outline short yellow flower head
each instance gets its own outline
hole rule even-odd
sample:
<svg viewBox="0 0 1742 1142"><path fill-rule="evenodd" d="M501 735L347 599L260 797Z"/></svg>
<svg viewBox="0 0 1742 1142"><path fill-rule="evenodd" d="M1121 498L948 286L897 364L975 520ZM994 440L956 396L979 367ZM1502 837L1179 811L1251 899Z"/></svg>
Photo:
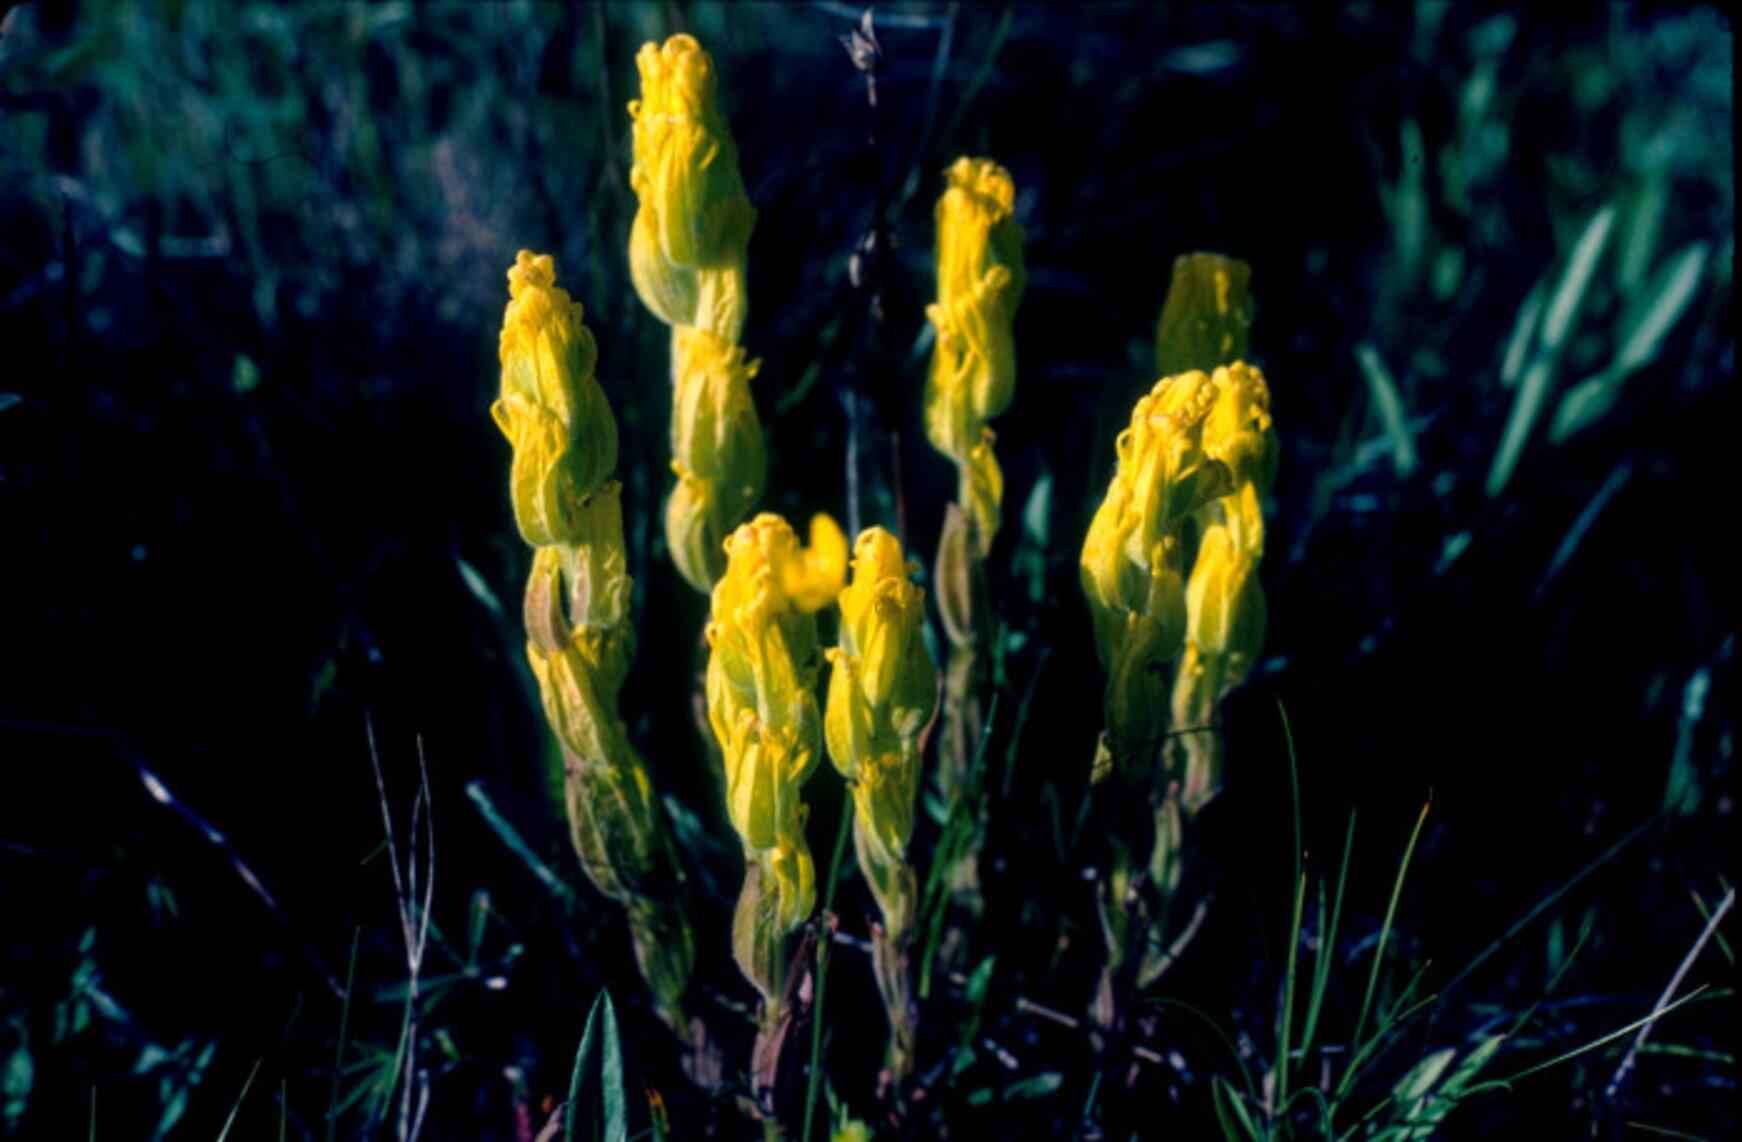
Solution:
<svg viewBox="0 0 1742 1142"><path fill-rule="evenodd" d="M1026 283L1022 249L1023 231L1014 219L1015 189L1008 171L988 159L961 158L949 170L936 209L938 299L926 310L937 336L923 400L928 440L962 467L962 500L976 526L979 553L984 556L998 527L1003 477L992 452L987 421L1007 409L1013 395L1016 371L1013 319Z"/></svg>
<svg viewBox="0 0 1742 1142"><path fill-rule="evenodd" d="M852 660L852 669L865 701L875 708L888 704L904 672L917 675L905 689L912 690L916 682L921 702L929 709L935 698L935 680L921 634L924 618L924 592L908 580L918 568L904 559L900 542L882 527L864 530L855 544L852 583L840 593L841 625L841 652Z"/></svg>
<svg viewBox="0 0 1742 1142"><path fill-rule="evenodd" d="M995 266L1006 267L1012 279L1006 300L1012 313L1025 285L1022 248L1023 230L1014 220L1015 198L1014 180L1006 169L991 159L961 157L946 171L946 188L935 209L939 294L950 301L967 297L983 286L986 273Z"/></svg>
<svg viewBox="0 0 1742 1142"><path fill-rule="evenodd" d="M763 493L767 450L749 386L761 363L748 359L743 349L706 330L678 328L673 335L674 404L671 425L673 468L680 480L667 504L667 540L680 573L696 588L707 592L723 570L722 545L730 529Z"/></svg>
<svg viewBox="0 0 1742 1142"><path fill-rule="evenodd" d="M1262 603L1252 571L1263 548L1258 496L1274 468L1276 451L1265 381L1257 369L1239 362L1208 373L1192 371L1163 379L1135 404L1130 425L1117 439L1118 467L1086 536L1080 562L1081 580L1094 622L1098 653L1109 674L1105 711L1110 750L1131 756L1153 744L1165 728L1166 667L1194 645L1197 631L1213 638L1200 647L1208 655L1215 646L1249 647L1253 656L1262 634ZM1185 524L1195 518L1200 539L1189 582L1185 571L1190 531Z"/></svg>
<svg viewBox="0 0 1742 1142"><path fill-rule="evenodd" d="M821 663L814 617L800 609L786 589L803 557L795 534L783 518L765 512L737 529L726 543L727 569L714 591L707 635L710 647L707 686L709 720L725 755L729 813L747 848L766 849L778 844L802 844L802 830L797 830L798 790L818 760L820 720L814 690Z"/></svg>
<svg viewBox="0 0 1742 1142"><path fill-rule="evenodd" d="M728 815L746 850L747 879L734 920L734 954L745 973L769 999L777 999L784 961L780 945L788 933L807 918L815 900L815 872L804 834L805 809L799 793L819 759L821 720L814 691L821 663L814 616L800 609L788 588L797 581L802 587L804 556L791 527L780 516L764 512L736 529L726 542L726 570L712 593L706 690L709 722L723 753Z"/></svg>
<svg viewBox="0 0 1742 1142"><path fill-rule="evenodd" d="M706 327L730 341L737 341L744 317L743 276L746 247L756 217L742 182L735 145L717 100L714 61L693 37L679 34L659 45L645 44L636 59L641 82L641 98L628 104L633 124L633 162L630 178L640 206L631 231L630 256L632 279L644 303L668 325Z"/></svg>
<svg viewBox="0 0 1742 1142"><path fill-rule="evenodd" d="M827 653L832 665L825 719L825 740L833 765L853 784L856 850L884 916L887 931L905 934L915 906L911 874L904 852L912 833L921 753L920 739L937 705L937 675L923 638L924 592L909 581L917 566L905 560L899 540L880 527L864 530L855 543L851 583L840 593L840 645Z"/></svg>
<svg viewBox="0 0 1742 1142"><path fill-rule="evenodd" d="M592 336L582 321L582 307L556 286L553 258L522 250L508 273L510 293L500 337L501 389L491 415L512 446L511 493L517 525L525 541L534 546L581 541L574 508L598 490L615 467L618 443L616 420L594 374L598 353Z"/></svg>

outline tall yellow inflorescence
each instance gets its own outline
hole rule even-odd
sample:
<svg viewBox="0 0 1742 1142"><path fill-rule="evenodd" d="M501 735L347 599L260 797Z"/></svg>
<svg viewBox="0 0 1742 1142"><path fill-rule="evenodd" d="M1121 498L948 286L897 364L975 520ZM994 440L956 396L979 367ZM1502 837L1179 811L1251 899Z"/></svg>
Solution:
<svg viewBox="0 0 1742 1142"><path fill-rule="evenodd" d="M963 157L950 166L935 210L937 299L926 311L937 336L922 398L929 442L957 466L958 500L947 507L936 556L937 599L950 652L946 666L937 783L944 802L954 808L970 796L972 760L981 738L989 656L984 652L993 624L981 566L993 544L1000 522L1004 483L988 422L1010 406L1016 377L1014 317L1026 284L1022 227L1014 220L1015 188L1010 173L992 160ZM953 896L969 912L980 907L976 830L948 874Z"/></svg>
<svg viewBox="0 0 1742 1142"><path fill-rule="evenodd" d="M825 739L832 762L851 785L857 860L883 916L873 941L874 970L891 1027L889 1063L898 1080L912 1071L914 1032L906 960L917 904L916 879L905 853L912 833L924 733L937 707L937 675L923 638L924 592L908 580L919 569L905 559L898 539L877 526L863 531L855 544L851 582L840 594L840 644L827 652L832 666L825 716Z"/></svg>
<svg viewBox="0 0 1742 1142"><path fill-rule="evenodd" d="M524 606L528 658L564 760L564 789L573 845L592 884L627 910L637 959L663 1017L676 1031L686 1029L682 1003L693 960L692 937L678 900L682 877L643 761L633 746L618 710L618 695L633 655L634 641L619 484L608 478L617 458L617 429L610 406L595 378L596 348L579 306L556 284L552 258L521 251L509 273L510 296L500 337L501 390L491 414L513 447L510 489L517 526L535 553Z"/></svg>
<svg viewBox="0 0 1742 1142"><path fill-rule="evenodd" d="M658 45L646 43L637 56L642 98L628 104L633 126L633 163L629 179L639 202L628 245L632 281L645 306L671 328L672 466L678 481L665 508L667 541L681 575L706 593L724 570L723 540L763 493L766 463L762 432L748 384L759 368L739 345L747 308L746 249L756 215L746 193L730 128L720 110L714 61L692 36L679 34Z"/></svg>
<svg viewBox="0 0 1742 1142"><path fill-rule="evenodd" d="M935 211L938 300L926 309L937 336L924 393L925 425L931 444L958 464L959 501L974 525L974 545L981 559L990 549L1000 521L1004 477L993 450L994 435L987 422L1004 411L1012 400L1016 371L1013 319L1026 284L1022 228L1014 220L1015 188L1009 172L991 160L962 157L950 167Z"/></svg>
<svg viewBox="0 0 1742 1142"><path fill-rule="evenodd" d="M1238 681L1232 662L1250 663L1262 638L1262 604L1253 570L1262 551L1262 518L1257 504L1274 471L1276 451L1265 381L1258 370L1238 361L1209 373L1193 371L1160 380L1135 406L1129 427L1116 440L1118 467L1086 536L1080 563L1082 586L1090 607L1099 655L1108 672L1103 747L1095 769L1098 780L1115 764L1150 765L1168 727L1162 713L1171 705L1166 670L1192 647L1192 674L1219 696ZM1198 535L1198 557L1187 573L1188 541ZM1233 626L1220 621L1236 607L1243 619Z"/></svg>
<svg viewBox="0 0 1742 1142"><path fill-rule="evenodd" d="M1222 742L1212 725L1217 703L1249 673L1262 645L1265 609L1256 569L1263 550L1262 496L1269 488L1278 458L1268 389L1259 370L1239 361L1206 372L1196 369L1165 378L1135 404L1130 425L1117 439L1117 470L1085 539L1079 567L1101 661L1107 672L1103 730L1091 778L1096 784L1116 776L1117 817L1148 804L1142 840L1110 830L1111 857L1100 912L1109 958L1094 1010L1098 1021L1113 1022L1123 979L1145 988L1172 960L1167 914L1187 857L1186 827L1221 786ZM1145 938L1135 962L1131 945L1141 931Z"/></svg>
<svg viewBox="0 0 1742 1142"><path fill-rule="evenodd" d="M726 571L712 592L706 689L708 720L723 753L728 816L744 847L747 875L734 917L733 947L740 968L763 996L763 1033L785 1019L786 938L808 918L815 902L815 868L804 834L805 807L799 793L820 759L822 721L815 693L822 660L814 612L834 599L845 572L844 541L836 548L832 521L821 526L825 541L807 554L784 518L765 512L737 528L726 542Z"/></svg>

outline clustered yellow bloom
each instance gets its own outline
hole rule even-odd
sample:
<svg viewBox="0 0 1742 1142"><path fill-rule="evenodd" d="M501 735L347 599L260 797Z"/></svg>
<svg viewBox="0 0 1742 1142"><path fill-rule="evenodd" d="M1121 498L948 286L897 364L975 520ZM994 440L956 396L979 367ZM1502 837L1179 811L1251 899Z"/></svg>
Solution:
<svg viewBox="0 0 1742 1142"><path fill-rule="evenodd" d="M726 542L727 566L712 594L706 690L708 721L724 755L728 816L744 847L747 877L734 918L734 953L742 971L765 997L764 1021L778 1019L784 985L786 937L807 919L815 903L815 870L803 829L806 810L799 793L820 759L821 718L815 694L821 660L814 612L839 591L838 560L813 550L808 559L790 525L778 515L763 513L736 529ZM826 535L832 524L812 526Z"/></svg>
<svg viewBox="0 0 1742 1142"><path fill-rule="evenodd" d="M617 433L612 411L594 375L596 349L578 306L556 285L552 258L521 251L509 272L510 296L501 337L501 395L492 408L494 419L514 448L510 491L521 535L536 548L524 606L528 659L564 759L565 798L574 846L589 880L604 894L627 908L636 955L662 1015L676 1030L683 1027L681 1002L693 961L692 937L676 898L681 878L644 762L632 745L618 710L618 696L634 653L619 482L607 479L616 459Z"/></svg>
<svg viewBox="0 0 1742 1142"><path fill-rule="evenodd" d="M924 592L908 580L917 568L905 561L899 541L886 530L876 527L863 531L855 544L851 582L840 594L840 645L827 651L832 667L825 717L826 742L833 764L852 785L855 814L855 842L860 864L878 902L891 940L903 940L911 926L915 904L912 872L904 855L912 834L922 735L937 705L937 675L923 639Z"/></svg>
<svg viewBox="0 0 1742 1142"><path fill-rule="evenodd" d="M756 215L744 188L734 141L718 103L714 61L692 36L679 34L658 45L646 43L637 56L642 98L628 104L633 126L633 163L629 177L639 203L629 242L630 275L643 304L672 329L671 369L673 382L672 465L678 481L666 509L667 540L680 573L699 590L707 591L723 570L722 545L726 535L762 494L766 461L762 433L748 385L759 367L738 345L747 309L746 249Z"/></svg>
<svg viewBox="0 0 1742 1142"><path fill-rule="evenodd" d="M618 442L616 421L594 374L598 349L583 321L582 307L556 285L553 258L521 250L508 272L510 295L499 340L501 391L490 412L514 449L510 488L517 525L530 546L576 542L580 537L575 509L602 486L616 464Z"/></svg>
<svg viewBox="0 0 1742 1142"><path fill-rule="evenodd" d="M994 435L986 423L1009 407L1014 389L1016 367L1013 322L1026 282L1022 248L1023 230L1014 220L1015 188L1009 172L991 160L962 157L950 167L935 211L938 299L926 309L937 336L924 396L926 430L932 445L958 463L961 502L976 527L976 548L983 558L998 530L1004 478L992 448Z"/></svg>
<svg viewBox="0 0 1742 1142"><path fill-rule="evenodd" d="M743 349L704 330L679 327L673 337L674 401L671 427L672 467L678 481L666 505L666 534L675 562L688 581L704 591L717 579L724 565L722 554L725 535L762 494L765 468L763 435L748 385L760 364L746 359Z"/></svg>
<svg viewBox="0 0 1742 1142"><path fill-rule="evenodd" d="M832 665L825 716L825 740L833 765L851 783L855 853L884 920L874 931L873 968L891 1028L889 1059L891 1071L898 1079L912 1071L914 1032L905 953L917 910L916 878L905 854L912 832L924 734L937 706L937 675L923 638L924 592L908 580L918 567L905 560L899 540L882 527L863 530L855 544L851 582L840 594L840 644L826 652Z"/></svg>
<svg viewBox="0 0 1742 1142"><path fill-rule="evenodd" d="M1166 666L1187 654L1174 697L1176 731L1183 702L1197 708L1208 692L1210 705L1243 677L1262 641L1262 597L1254 571L1263 548L1259 495L1269 487L1277 456L1267 388L1259 370L1238 361L1208 374L1196 370L1163 379L1135 405L1130 425L1117 439L1118 468L1086 537L1080 563L1082 585L1091 610L1099 655L1108 673L1103 750L1097 764L1098 779L1114 761L1142 766L1162 740L1161 710L1168 708ZM1199 536L1196 560L1186 579L1186 546L1192 526Z"/></svg>

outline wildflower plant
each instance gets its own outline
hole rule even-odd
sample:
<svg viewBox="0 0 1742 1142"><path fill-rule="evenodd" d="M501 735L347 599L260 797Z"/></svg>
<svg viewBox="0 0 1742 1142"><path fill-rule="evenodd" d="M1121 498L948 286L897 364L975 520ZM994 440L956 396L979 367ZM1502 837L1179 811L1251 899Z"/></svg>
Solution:
<svg viewBox="0 0 1742 1142"><path fill-rule="evenodd" d="M633 746L618 708L618 696L633 656L635 638L618 481L609 479L618 448L614 415L595 377L597 350L580 305L556 285L553 259L522 250L508 273L510 296L500 337L501 394L492 407L492 417L514 448L510 486L517 527L535 552L524 603L528 659L563 757L565 800L572 841L586 875L599 891L626 908L637 960L662 1019L677 1032L689 1032L683 1001L693 961L692 935L680 903L681 873L644 761Z"/></svg>
<svg viewBox="0 0 1742 1142"><path fill-rule="evenodd" d="M745 190L730 129L719 106L715 62L693 37L679 34L658 45L646 43L636 57L642 96L629 104L634 154L629 180L639 202L629 238L630 275L637 293L650 312L671 328L672 468L678 482L666 504L666 535L674 563L689 584L706 593L723 571L723 539L762 495L767 464L762 432L748 385L760 366L739 345L747 308L746 249L756 215Z"/></svg>
<svg viewBox="0 0 1742 1142"><path fill-rule="evenodd" d="M1168 338L1165 316L1159 357L1182 353L1211 364L1164 377L1136 402L1128 428L1116 440L1117 468L1085 539L1079 567L1100 659L1108 674L1102 732L1092 771L1093 782L1144 795L1137 803L1151 807L1148 824L1113 830L1111 866L1102 886L1101 914L1109 959L1094 1009L1098 1018L1111 1023L1121 979L1146 987L1166 968L1177 948L1168 947L1170 906L1182 878L1188 824L1221 787L1222 745L1212 723L1218 702L1249 673L1262 645L1265 611L1256 569L1263 552L1262 496L1270 487L1278 457L1267 386L1260 371L1242 361L1215 365L1216 356L1243 342L1244 275L1239 294L1231 294L1228 277L1204 294L1203 318L1175 310L1175 328L1187 331L1186 344ZM1198 265L1213 284L1219 267ZM1129 804L1134 799L1117 792L1104 799ZM1132 961L1132 944L1141 936L1141 949Z"/></svg>
<svg viewBox="0 0 1742 1142"><path fill-rule="evenodd" d="M788 998L788 938L810 917L816 898L815 866L803 831L807 811L800 792L820 761L822 718L816 695L822 659L814 612L834 599L844 569L826 552L807 557L790 525L778 515L764 512L735 530L725 543L726 571L712 592L706 691L708 720L723 754L728 817L743 847L746 872L733 920L732 943L737 965L763 998L752 1071L760 1091L771 1087L780 1047L792 1015Z"/></svg>
<svg viewBox="0 0 1742 1142"><path fill-rule="evenodd" d="M851 786L854 842L858 863L878 905L883 921L872 926L874 970L891 1029L888 1056L891 1074L899 1080L912 1070L915 1033L907 961L917 907L916 877L907 858L925 736L937 707L937 674L923 639L924 592L908 580L918 567L908 562L896 537L880 527L863 530L855 544L851 583L840 593L840 642L826 653L831 664L825 722L827 748L833 764Z"/></svg>
<svg viewBox="0 0 1742 1142"><path fill-rule="evenodd" d="M937 300L926 309L936 337L924 392L924 419L929 442L957 465L958 499L947 508L937 556L940 612L951 649L946 671L938 782L947 805L962 799L971 760L983 727L981 710L991 618L980 565L990 551L1000 524L1004 481L988 422L1008 408L1014 393L1016 370L1014 316L1026 284L1021 227L1014 219L1015 185L1008 171L990 159L961 157L946 171L946 186L935 207ZM969 850L951 874L958 898L972 909L978 902L977 854Z"/></svg>

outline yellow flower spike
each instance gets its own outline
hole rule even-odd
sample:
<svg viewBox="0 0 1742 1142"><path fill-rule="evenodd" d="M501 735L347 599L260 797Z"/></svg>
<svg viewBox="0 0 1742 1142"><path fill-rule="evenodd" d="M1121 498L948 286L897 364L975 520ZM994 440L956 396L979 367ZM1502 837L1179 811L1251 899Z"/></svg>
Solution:
<svg viewBox="0 0 1742 1142"><path fill-rule="evenodd" d="M692 938L678 897L681 877L644 761L630 743L617 701L634 649L619 483L608 478L617 458L616 419L594 376L597 352L578 305L556 284L552 258L522 250L508 274L510 295L500 338L501 390L491 414L514 448L510 490L518 529L536 550L524 600L528 661L563 758L563 797L573 845L586 876L601 893L624 906L639 966L662 1017L677 1032L689 1031L682 1004L693 960Z"/></svg>
<svg viewBox="0 0 1742 1142"><path fill-rule="evenodd" d="M671 441L673 457L691 474L719 486L722 499L745 506L761 493L766 461L762 432L749 385L760 369L760 362L748 359L742 348L702 329L678 329L673 337L674 395Z"/></svg>
<svg viewBox="0 0 1742 1142"><path fill-rule="evenodd" d="M899 1077L912 1066L913 1029L906 968L906 948L917 906L916 878L905 854L912 835L923 736L938 703L937 675L923 639L924 592L908 580L917 567L906 560L898 539L876 526L862 532L855 543L851 582L840 593L840 644L827 653L832 666L825 718L825 739L832 763L852 785L855 852L884 921L873 933L874 971L891 1025L890 1066Z"/></svg>
<svg viewBox="0 0 1742 1142"><path fill-rule="evenodd" d="M745 253L756 214L746 195L732 134L719 106L714 61L693 37L681 34L670 37L661 45L645 44L637 56L642 98L631 103L633 158L630 180L640 205L630 233L631 278L645 305L669 325L703 327L733 343L740 337L745 313Z"/></svg>
<svg viewBox="0 0 1742 1142"><path fill-rule="evenodd" d="M709 721L722 751L726 775L728 815L745 848L748 873L734 920L734 951L741 969L764 996L765 1033L784 1016L779 1007L786 963L780 953L786 936L809 916L815 900L815 873L803 830L805 810L799 793L819 760L821 721L814 692L820 663L815 620L789 592L789 583L804 584L804 555L790 526L780 516L765 512L737 528L724 544L726 567L712 594L706 691Z"/></svg>
<svg viewBox="0 0 1742 1142"><path fill-rule="evenodd" d="M760 364L747 359L743 349L703 329L677 328L673 336L674 405L671 426L672 466L679 479L666 505L667 542L681 575L699 590L708 591L724 569L723 542L732 527L763 492L767 455L749 384Z"/></svg>
<svg viewBox="0 0 1742 1142"><path fill-rule="evenodd" d="M1015 186L1008 172L990 160L962 158L950 167L935 211L938 300L926 310L937 336L924 394L925 421L929 441L961 467L961 502L976 526L976 548L983 559L998 528L1003 486L985 422L1007 409L1013 395L1016 371L1013 321L1026 281L1022 250L1023 230L1014 220Z"/></svg>
<svg viewBox="0 0 1742 1142"><path fill-rule="evenodd" d="M848 557L846 536L834 519L826 513L816 513L809 523L809 544L798 553L798 559L787 564L785 590L800 610L809 613L817 612L836 600L846 581Z"/></svg>
<svg viewBox="0 0 1742 1142"><path fill-rule="evenodd" d="M1116 439L1117 469L1086 536L1080 559L1080 577L1093 619L1098 652L1108 672L1105 749L1112 756L1097 765L1096 780L1107 775L1105 761L1142 763L1164 734L1165 668L1185 652L1192 622L1214 622L1217 604L1232 588L1211 590L1210 583L1231 581L1228 560L1214 553L1224 541L1209 536L1229 530L1254 564L1262 548L1262 523L1257 497L1275 467L1275 441L1269 413L1269 393L1259 370L1238 362L1207 374L1197 370L1163 379L1135 403L1130 424ZM1200 520L1199 556L1190 579L1198 583L1198 604L1191 603L1183 563L1186 520Z"/></svg>
<svg viewBox="0 0 1742 1142"><path fill-rule="evenodd" d="M500 336L501 389L491 409L493 419L514 448L510 488L517 524L525 541L534 546L578 541L573 508L599 488L615 466L618 443L616 421L595 376L597 350L580 305L556 285L552 257L522 250L508 273L510 293Z"/></svg>
<svg viewBox="0 0 1742 1142"><path fill-rule="evenodd" d="M1026 283L1022 252L1023 230L1014 220L1015 184L1007 170L990 159L963 157L946 170L946 187L935 210L939 294L946 303L969 296L984 286L989 271L1002 267L1008 275L1005 319L1012 315Z"/></svg>

